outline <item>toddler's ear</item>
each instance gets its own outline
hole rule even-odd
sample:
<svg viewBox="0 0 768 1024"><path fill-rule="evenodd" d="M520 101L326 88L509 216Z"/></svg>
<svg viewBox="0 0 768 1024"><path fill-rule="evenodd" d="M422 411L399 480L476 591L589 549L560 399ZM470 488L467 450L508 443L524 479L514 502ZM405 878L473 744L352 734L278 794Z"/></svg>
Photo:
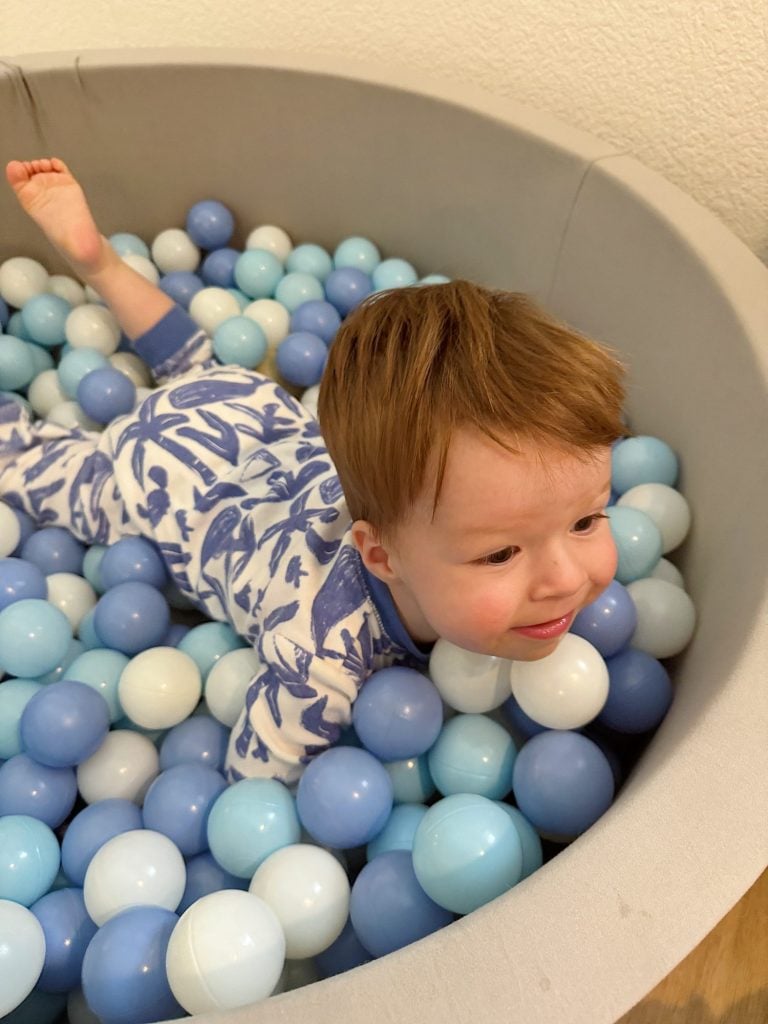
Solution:
<svg viewBox="0 0 768 1024"><path fill-rule="evenodd" d="M388 584L396 581L398 577L392 563L392 554L384 544L373 526L365 520L356 520L352 526L352 538L366 568L371 574Z"/></svg>

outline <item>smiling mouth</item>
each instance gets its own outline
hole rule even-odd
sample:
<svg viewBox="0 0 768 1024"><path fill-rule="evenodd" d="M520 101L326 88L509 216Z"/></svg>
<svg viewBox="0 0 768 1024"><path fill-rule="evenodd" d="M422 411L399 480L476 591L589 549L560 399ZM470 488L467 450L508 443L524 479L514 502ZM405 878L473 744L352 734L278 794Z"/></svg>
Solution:
<svg viewBox="0 0 768 1024"><path fill-rule="evenodd" d="M512 631L522 635L536 639L551 639L559 636L568 631L576 612L572 611L561 617L541 623L518 627L513 627Z"/></svg>

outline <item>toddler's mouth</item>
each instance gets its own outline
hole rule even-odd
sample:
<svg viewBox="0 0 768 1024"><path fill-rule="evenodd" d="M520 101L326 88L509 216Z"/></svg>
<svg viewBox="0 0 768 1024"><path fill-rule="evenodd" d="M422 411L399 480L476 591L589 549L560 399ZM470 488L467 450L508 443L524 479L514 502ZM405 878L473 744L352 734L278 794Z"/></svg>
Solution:
<svg viewBox="0 0 768 1024"><path fill-rule="evenodd" d="M564 616L546 622L513 628L512 631L534 639L548 640L561 636L569 629L575 615L575 611L571 611Z"/></svg>

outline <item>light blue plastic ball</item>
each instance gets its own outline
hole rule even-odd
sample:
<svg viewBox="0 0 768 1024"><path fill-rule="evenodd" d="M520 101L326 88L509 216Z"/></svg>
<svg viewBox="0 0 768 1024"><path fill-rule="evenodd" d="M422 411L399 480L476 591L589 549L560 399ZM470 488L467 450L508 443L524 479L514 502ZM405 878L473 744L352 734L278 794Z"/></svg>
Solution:
<svg viewBox="0 0 768 1024"><path fill-rule="evenodd" d="M444 274L434 273L421 277L417 283L420 285L436 285L450 283L450 278Z"/></svg>
<svg viewBox="0 0 768 1024"><path fill-rule="evenodd" d="M571 731L550 730L531 738L518 753L514 775L514 794L519 809L537 830L568 838L578 836L593 824L611 805L614 795L614 777L607 759L597 745L585 736Z"/></svg>
<svg viewBox="0 0 768 1024"><path fill-rule="evenodd" d="M618 580L614 580L596 599L577 614L571 626L571 632L587 640L605 658L612 656L628 644L637 624L637 611L635 605L626 589Z"/></svg>
<svg viewBox="0 0 768 1024"><path fill-rule="evenodd" d="M609 674L609 691L607 700L598 717L599 722L619 732L637 734L647 732L656 728L664 718L672 702L673 690L669 675L662 663L645 652L629 648L606 661Z"/></svg>
<svg viewBox="0 0 768 1024"><path fill-rule="evenodd" d="M610 523L611 532L618 552L618 563L616 571L616 580L625 585L633 581L650 575L662 555L663 547L663 539L660 531L651 518L643 511L626 506L615 505L606 510Z"/></svg>
<svg viewBox="0 0 768 1024"><path fill-rule="evenodd" d="M18 310L10 316L5 329L6 336L12 336L18 339L30 342L32 340L24 326L20 310Z"/></svg>
<svg viewBox="0 0 768 1024"><path fill-rule="evenodd" d="M110 725L109 709L106 702L95 690L83 683L65 679L46 687L30 699L23 711L20 722L20 732L23 749L40 764L55 768L74 767L94 754L104 741Z"/></svg>
<svg viewBox="0 0 768 1024"><path fill-rule="evenodd" d="M677 481L679 469L678 459L672 448L660 438L644 435L624 439L612 448L612 488L619 496L631 488L643 483L660 483L674 487Z"/></svg>
<svg viewBox="0 0 768 1024"><path fill-rule="evenodd" d="M161 591L170 581L165 563L156 545L146 538L135 536L120 538L104 552L99 564L100 580L105 591L119 584L132 581L145 583Z"/></svg>
<svg viewBox="0 0 768 1024"><path fill-rule="evenodd" d="M480 714L459 714L448 721L428 755L430 772L439 791L445 796L461 793L473 793L497 801L511 791L516 752L514 742L506 730L487 716Z"/></svg>
<svg viewBox="0 0 768 1024"><path fill-rule="evenodd" d="M96 636L96 645L80 654L70 665L67 670L67 678L78 681L90 687L100 694L108 708L110 720L113 724L124 715L118 697L118 686L120 677L130 659L120 651L104 648ZM82 637L82 623L80 633Z"/></svg>
<svg viewBox="0 0 768 1024"><path fill-rule="evenodd" d="M95 608L93 608L81 619L78 629L78 636L87 651L105 647L105 642L97 634L95 628Z"/></svg>
<svg viewBox="0 0 768 1024"><path fill-rule="evenodd" d="M63 823L73 808L77 794L77 783L74 770L70 768L53 768L39 764L25 753L21 753L3 763L0 769L0 815L22 815L36 818L52 828L56 828Z"/></svg>
<svg viewBox="0 0 768 1024"><path fill-rule="evenodd" d="M87 868L96 852L109 840L120 834L143 828L141 809L128 799L113 798L99 801L86 807L75 815L67 827L61 846L61 865L66 876L74 886L83 886Z"/></svg>
<svg viewBox="0 0 768 1024"><path fill-rule="evenodd" d="M95 544L88 548L84 556L82 566L82 574L95 590L97 594L102 594L106 589L101 578L100 568L101 562L107 550L107 546Z"/></svg>
<svg viewBox="0 0 768 1024"><path fill-rule="evenodd" d="M499 800L496 804L503 809L508 815L517 829L522 849L522 859L521 880L527 877L543 865L543 851L541 838L519 809Z"/></svg>
<svg viewBox="0 0 768 1024"><path fill-rule="evenodd" d="M102 595L93 610L94 616L93 623L96 634L102 641L102 646L107 646L128 655L133 655L161 643L167 633L170 622L170 610L165 598L155 587L143 582L129 581L115 585ZM82 640L82 624L80 634Z"/></svg>
<svg viewBox="0 0 768 1024"><path fill-rule="evenodd" d="M382 761L400 760L418 756L429 750L440 735L443 719L443 704L438 690L426 676L410 668L394 666L374 672L366 681L353 705L352 721L356 731L365 748Z"/></svg>
<svg viewBox="0 0 768 1024"><path fill-rule="evenodd" d="M52 526L35 530L24 543L21 553L22 558L35 564L46 576L55 573L66 572L81 575L85 553L85 546L80 542L65 528Z"/></svg>
<svg viewBox="0 0 768 1024"><path fill-rule="evenodd" d="M192 628L179 644L179 649L191 657L199 668L203 682L207 679L209 672L223 655L233 650L247 646L244 640L238 636L229 624L220 622L205 622Z"/></svg>
<svg viewBox="0 0 768 1024"><path fill-rule="evenodd" d="M456 794L444 798L430 808L417 829L413 849L413 866L419 883L430 898L443 907L456 913L467 914L507 891L520 880L522 868L522 848L518 831L507 813L491 800L474 794Z"/></svg>
<svg viewBox="0 0 768 1024"><path fill-rule="evenodd" d="M371 241L361 236L352 236L339 243L334 253L333 260L335 269L353 268L370 275L382 259L378 247Z"/></svg>
<svg viewBox="0 0 768 1024"><path fill-rule="evenodd" d="M144 827L165 834L185 857L194 856L208 849L207 830L208 818L214 802L227 786L224 776L214 769L200 764L184 763L161 772L154 780L147 791L143 805Z"/></svg>
<svg viewBox="0 0 768 1024"><path fill-rule="evenodd" d="M329 275L324 284L326 298L336 309L342 318L347 316L362 300L372 292L373 286L370 276L360 269L353 267L344 267L335 270Z"/></svg>
<svg viewBox="0 0 768 1024"><path fill-rule="evenodd" d="M97 926L91 919L86 911L82 888L67 887L47 893L29 907L42 926L45 939L45 958L42 972L37 983L37 989L51 994L66 993L79 987L83 960L87 947L97 930Z"/></svg>
<svg viewBox="0 0 768 1024"><path fill-rule="evenodd" d="M35 373L35 364L30 349L30 344L18 337L8 334L3 336L0 348L0 390L7 391L13 391L20 390L30 383Z"/></svg>
<svg viewBox="0 0 768 1024"><path fill-rule="evenodd" d="M264 360L269 345L263 329L255 320L246 316L235 316L229 318L217 327L212 338L214 353L222 364L232 364L254 370Z"/></svg>
<svg viewBox="0 0 768 1024"><path fill-rule="evenodd" d="M71 625L65 615L56 607L41 599L30 598L21 600L7 606L0 613L0 665L10 674L18 677L33 678L43 675L53 669L65 655L72 639Z"/></svg>
<svg viewBox="0 0 768 1024"><path fill-rule="evenodd" d="M98 423L107 424L119 416L124 415L132 411L136 403L136 387L131 379L113 366L109 365L85 374L78 383L76 394L76 400L85 413Z"/></svg>
<svg viewBox="0 0 768 1024"><path fill-rule="evenodd" d="M172 271L160 277L159 288L184 309L188 310L191 300L205 285L204 281L197 274L187 271Z"/></svg>
<svg viewBox="0 0 768 1024"><path fill-rule="evenodd" d="M374 289L378 291L414 285L418 280L418 275L414 267L407 260L396 258L390 258L379 263L373 271L371 276Z"/></svg>
<svg viewBox="0 0 768 1024"><path fill-rule="evenodd" d="M333 261L328 252L320 246L312 243L303 243L293 249L286 259L286 270L292 273L296 272L311 275L323 283L333 268Z"/></svg>
<svg viewBox="0 0 768 1024"><path fill-rule="evenodd" d="M187 213L186 222L186 230L194 243L201 248L208 251L226 247L233 235L235 226L233 214L224 204L217 200L201 200L193 205Z"/></svg>
<svg viewBox="0 0 768 1024"><path fill-rule="evenodd" d="M422 804L402 803L394 806L387 822L382 830L367 846L366 856L368 861L383 853L393 850L399 850L412 851L413 841L417 828L427 811L426 805Z"/></svg>
<svg viewBox="0 0 768 1024"><path fill-rule="evenodd" d="M7 899L29 907L50 889L59 869L60 859L59 844L51 828L40 820L27 815L8 814L0 818L0 899Z"/></svg>
<svg viewBox="0 0 768 1024"><path fill-rule="evenodd" d="M427 754L414 758L409 758L399 761L387 762L384 766L391 780L393 787L393 796L395 804L406 803L426 803L436 792L436 787L429 770Z"/></svg>
<svg viewBox="0 0 768 1024"><path fill-rule="evenodd" d="M65 326L67 318L72 309L71 304L59 295L44 293L32 297L24 305L21 311L23 323L32 341L41 346L55 347L65 343Z"/></svg>
<svg viewBox="0 0 768 1024"><path fill-rule="evenodd" d="M307 332L296 332L286 336L279 344L276 351L276 366L279 373L288 383L304 388L311 387L320 381L328 356L328 350L321 338Z"/></svg>
<svg viewBox="0 0 768 1024"><path fill-rule="evenodd" d="M312 275L298 272L292 272L285 275L276 286L274 293L274 299L285 306L289 313L293 313L303 304L309 301L322 301L325 297L323 284Z"/></svg>
<svg viewBox="0 0 768 1024"><path fill-rule="evenodd" d="M332 304L324 300L311 300L300 305L292 314L290 324L290 332L306 331L319 337L329 346L332 342L341 323L341 318L338 312Z"/></svg>
<svg viewBox="0 0 768 1024"><path fill-rule="evenodd" d="M287 788L275 779L243 779L230 786L220 794L209 813L207 831L208 843L212 854L221 867L238 877L251 878L261 863L275 850L299 841L301 830L294 800Z"/></svg>
<svg viewBox="0 0 768 1024"><path fill-rule="evenodd" d="M234 281L238 288L252 299L269 298L273 296L278 283L284 275L284 268L279 259L272 253L266 250L258 249L252 249L244 252L239 256L234 266Z"/></svg>
<svg viewBox="0 0 768 1024"><path fill-rule="evenodd" d="M100 352L92 348L83 347L72 349L61 356L57 370L60 387L67 397L72 400L76 399L79 383L85 376L95 370L109 368L111 365L106 357Z"/></svg>
<svg viewBox="0 0 768 1024"><path fill-rule="evenodd" d="M121 258L130 255L137 255L147 258L151 258L150 250L147 244L138 236L132 233L126 232L118 232L109 236L109 241L112 247Z"/></svg>
<svg viewBox="0 0 768 1024"><path fill-rule="evenodd" d="M77 638L73 638L70 642L69 646L64 656L53 669L46 673L37 677L37 681L45 685L63 680L66 676L67 671L69 667L85 650L85 645Z"/></svg>
<svg viewBox="0 0 768 1024"><path fill-rule="evenodd" d="M318 843L337 849L344 849L367 844L381 831L389 817L393 803L393 790L390 778L382 764L372 755L366 751L352 747L329 748L312 760L303 773L298 786L296 804L301 824Z"/></svg>
<svg viewBox="0 0 768 1024"><path fill-rule="evenodd" d="M22 752L22 745L20 731L20 724L22 713L34 694L43 689L43 684L34 680L13 678L4 681L0 687L0 760L6 760Z"/></svg>
<svg viewBox="0 0 768 1024"><path fill-rule="evenodd" d="M38 344L29 343L29 351L33 360L35 377L44 371L49 369L53 369L55 365L53 357L49 351Z"/></svg>

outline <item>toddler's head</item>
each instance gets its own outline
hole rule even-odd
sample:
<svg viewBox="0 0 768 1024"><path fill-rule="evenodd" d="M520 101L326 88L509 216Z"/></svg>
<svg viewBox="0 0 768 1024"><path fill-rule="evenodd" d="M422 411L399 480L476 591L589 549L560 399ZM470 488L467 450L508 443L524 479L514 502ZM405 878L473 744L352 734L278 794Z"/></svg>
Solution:
<svg viewBox="0 0 768 1024"><path fill-rule="evenodd" d="M622 434L623 368L608 351L554 320L525 296L456 281L447 284L400 289L371 296L347 318L332 345L320 392L319 416L324 438L337 469L353 521L353 537L367 569L387 584L406 627L416 642L428 643L440 636L470 651L529 661L550 654L576 614L608 585L616 569L616 552L603 511L610 493L610 445Z"/></svg>

